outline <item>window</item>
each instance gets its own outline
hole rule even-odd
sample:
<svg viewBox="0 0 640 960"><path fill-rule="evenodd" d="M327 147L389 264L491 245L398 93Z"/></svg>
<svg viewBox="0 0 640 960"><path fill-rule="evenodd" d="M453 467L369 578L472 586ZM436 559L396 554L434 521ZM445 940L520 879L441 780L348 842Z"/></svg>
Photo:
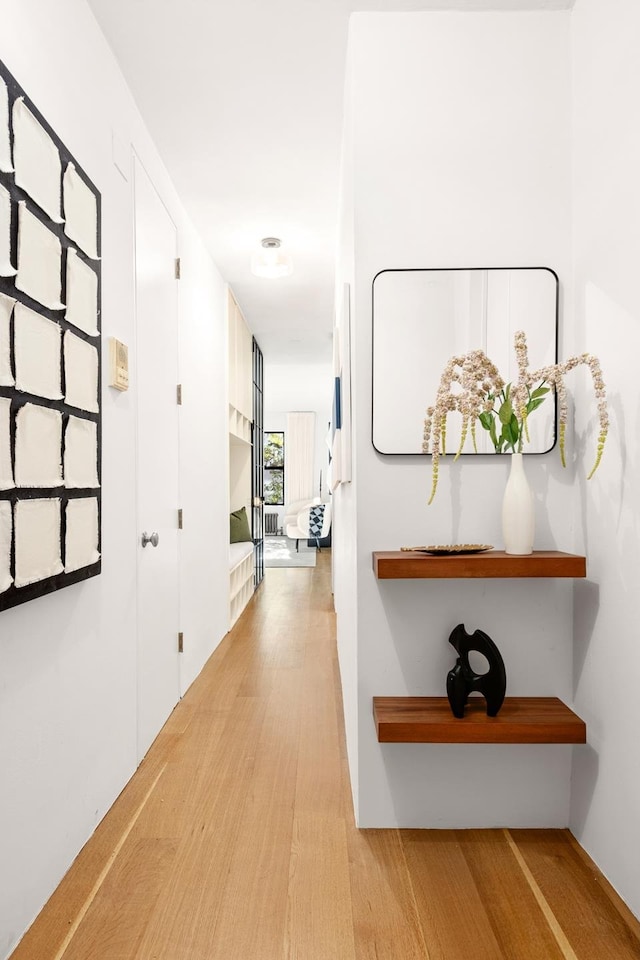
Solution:
<svg viewBox="0 0 640 960"><path fill-rule="evenodd" d="M264 505L284 505L284 432L265 432L264 437Z"/></svg>

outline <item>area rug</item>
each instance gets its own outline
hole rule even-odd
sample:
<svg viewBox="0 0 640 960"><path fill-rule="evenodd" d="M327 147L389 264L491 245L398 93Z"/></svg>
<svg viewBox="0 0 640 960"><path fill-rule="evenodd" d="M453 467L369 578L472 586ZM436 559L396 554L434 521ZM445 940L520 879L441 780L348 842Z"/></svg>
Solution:
<svg viewBox="0 0 640 960"><path fill-rule="evenodd" d="M305 540L301 540L299 544L299 552L296 551L296 541L283 536L277 537L267 537L264 541L264 564L266 568L273 567L314 567L316 563L316 547L308 547Z"/></svg>

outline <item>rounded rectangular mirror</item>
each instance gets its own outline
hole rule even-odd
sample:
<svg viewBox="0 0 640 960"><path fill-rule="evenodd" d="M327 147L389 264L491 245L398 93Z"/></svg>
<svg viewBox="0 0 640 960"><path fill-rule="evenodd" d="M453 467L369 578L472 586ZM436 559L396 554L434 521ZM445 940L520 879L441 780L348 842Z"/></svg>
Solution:
<svg viewBox="0 0 640 960"><path fill-rule="evenodd" d="M481 348L498 368L506 383L516 381L518 373L513 340L517 330L526 332L531 370L557 363L558 277L550 268L455 268L447 269L397 269L381 271L373 280L373 393L372 442L378 453L389 455L421 455L425 408L434 404L441 376L450 357ZM523 452L540 454L550 451L555 443L556 407L554 394L550 394L528 421L530 439ZM455 453L460 442L460 416L454 413L447 418L447 451ZM488 434L477 425L477 453L495 453ZM463 452L474 453L470 438Z"/></svg>

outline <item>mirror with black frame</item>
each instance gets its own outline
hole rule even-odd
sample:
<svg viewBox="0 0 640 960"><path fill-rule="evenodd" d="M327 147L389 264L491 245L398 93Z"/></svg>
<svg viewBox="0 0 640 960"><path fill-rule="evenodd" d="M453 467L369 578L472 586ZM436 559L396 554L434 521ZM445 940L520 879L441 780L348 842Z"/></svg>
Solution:
<svg viewBox="0 0 640 960"><path fill-rule="evenodd" d="M423 424L426 408L433 405L444 368L451 357L480 348L494 362L506 383L516 381L518 373L514 345L515 331L524 330L527 338L530 370L557 363L558 277L550 268L510 268L390 269L377 274L373 282L373 376L372 441L377 452L387 455L413 455L422 453ZM552 450L556 439L556 414L555 395L550 393L528 421L530 439L523 452L540 454ZM447 452L456 452L460 439L460 415L447 417ZM495 453L489 434L477 427L477 453ZM471 442L465 443L464 453L474 453Z"/></svg>

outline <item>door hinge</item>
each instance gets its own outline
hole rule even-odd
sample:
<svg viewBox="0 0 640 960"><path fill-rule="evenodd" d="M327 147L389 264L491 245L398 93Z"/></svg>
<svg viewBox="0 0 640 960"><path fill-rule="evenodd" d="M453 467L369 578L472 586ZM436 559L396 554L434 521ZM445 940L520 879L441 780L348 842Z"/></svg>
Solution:
<svg viewBox="0 0 640 960"><path fill-rule="evenodd" d="M184 640L184 636L183 632L179 632L178 635L178 652L181 653L183 652Z"/></svg>
<svg viewBox="0 0 640 960"><path fill-rule="evenodd" d="M177 405L182 405L182 384L178 384L176 390Z"/></svg>
<svg viewBox="0 0 640 960"><path fill-rule="evenodd" d="M179 257L175 259L175 279L178 280L181 278L181 257L180 259Z"/></svg>
<svg viewBox="0 0 640 960"><path fill-rule="evenodd" d="M183 528L183 509L179 507L178 512L178 529L182 530Z"/></svg>

